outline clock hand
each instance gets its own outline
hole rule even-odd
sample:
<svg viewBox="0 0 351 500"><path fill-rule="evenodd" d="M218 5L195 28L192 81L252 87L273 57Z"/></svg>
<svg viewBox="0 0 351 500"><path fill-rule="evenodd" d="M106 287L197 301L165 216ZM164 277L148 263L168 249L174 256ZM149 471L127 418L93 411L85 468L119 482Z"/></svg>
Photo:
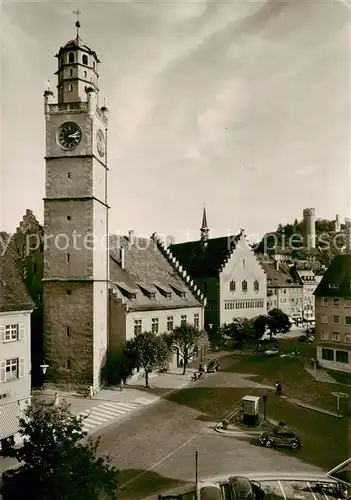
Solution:
<svg viewBox="0 0 351 500"><path fill-rule="evenodd" d="M76 132L75 133L68 136L70 138L75 138L79 136L79 134L80 133Z"/></svg>

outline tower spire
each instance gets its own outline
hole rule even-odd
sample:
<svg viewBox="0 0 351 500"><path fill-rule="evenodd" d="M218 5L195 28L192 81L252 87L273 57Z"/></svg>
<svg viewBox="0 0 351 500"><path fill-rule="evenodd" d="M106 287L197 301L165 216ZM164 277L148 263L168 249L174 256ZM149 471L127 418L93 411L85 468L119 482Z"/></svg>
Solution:
<svg viewBox="0 0 351 500"><path fill-rule="evenodd" d="M208 241L208 236L209 230L207 222L207 219L206 208L204 204L202 220L202 225L200 230L201 236L201 241L205 243L206 242Z"/></svg>
<svg viewBox="0 0 351 500"><path fill-rule="evenodd" d="M77 20L75 24L75 25L77 29L77 33L76 38L78 41L79 37L79 30L81 26L79 19L79 14L80 16L81 12L78 8L77 10L74 10L73 13L77 16Z"/></svg>

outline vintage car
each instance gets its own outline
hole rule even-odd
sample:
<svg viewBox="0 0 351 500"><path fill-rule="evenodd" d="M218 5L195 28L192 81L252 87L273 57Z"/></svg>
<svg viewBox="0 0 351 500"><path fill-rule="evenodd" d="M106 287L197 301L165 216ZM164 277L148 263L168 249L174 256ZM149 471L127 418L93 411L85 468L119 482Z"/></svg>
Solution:
<svg viewBox="0 0 351 500"><path fill-rule="evenodd" d="M299 437L292 431L285 428L280 428L282 429L275 430L271 432L264 432L259 435L259 440L261 444L269 448L274 447L289 447L293 449L301 448L302 444Z"/></svg>

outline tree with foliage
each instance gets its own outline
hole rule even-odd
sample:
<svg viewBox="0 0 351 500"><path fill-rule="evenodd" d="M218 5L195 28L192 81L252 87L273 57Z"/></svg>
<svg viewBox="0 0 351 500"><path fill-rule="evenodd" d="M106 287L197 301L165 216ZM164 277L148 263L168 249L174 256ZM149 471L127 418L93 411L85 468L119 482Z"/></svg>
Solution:
<svg viewBox="0 0 351 500"><path fill-rule="evenodd" d="M255 337L257 342L262 339L266 331L266 330L268 323L268 319L266 315L260 315L256 317L255 317L253 321L254 330L255 332Z"/></svg>
<svg viewBox="0 0 351 500"><path fill-rule="evenodd" d="M267 318L269 331L270 331L270 338L278 333L285 333L289 331L291 327L291 323L288 315L284 313L281 309L275 308L268 312Z"/></svg>
<svg viewBox="0 0 351 500"><path fill-rule="evenodd" d="M125 384L128 378L132 375L133 371L133 365L130 358L125 355L124 348L115 351L111 351L108 356L107 362L103 369L102 373L102 377L108 384L113 385L119 384L122 380Z"/></svg>
<svg viewBox="0 0 351 500"><path fill-rule="evenodd" d="M152 332L141 332L143 333L136 334L134 338L126 342L124 349L124 353L131 364L135 367L142 368L145 373L145 386L149 388L149 375L153 370L162 369L170 362L171 353L163 336L159 336Z"/></svg>
<svg viewBox="0 0 351 500"><path fill-rule="evenodd" d="M244 341L255 337L253 322L251 319L243 318L233 318L232 323L222 326L222 335L229 340L237 343L239 348L241 348Z"/></svg>
<svg viewBox="0 0 351 500"><path fill-rule="evenodd" d="M194 326L190 324L186 323L186 324L176 327L173 330L169 335L171 350L176 353L179 352L183 360L183 374L187 373L186 372L186 368L190 359L195 355L198 349L200 340L204 333Z"/></svg>
<svg viewBox="0 0 351 500"><path fill-rule="evenodd" d="M4 499L19 500L25 498L40 500L98 500L104 492L107 498L116 499L117 481L118 471L110 465L108 456L97 456L99 440L94 441L90 439L84 445L81 441L87 434L83 429L84 417L77 416L71 413L68 404L64 401L58 404L40 402L26 408L24 417L20 419L20 435L24 437L23 447L9 449L6 454L17 459L21 465L16 471L5 475L4 482L1 492Z"/></svg>

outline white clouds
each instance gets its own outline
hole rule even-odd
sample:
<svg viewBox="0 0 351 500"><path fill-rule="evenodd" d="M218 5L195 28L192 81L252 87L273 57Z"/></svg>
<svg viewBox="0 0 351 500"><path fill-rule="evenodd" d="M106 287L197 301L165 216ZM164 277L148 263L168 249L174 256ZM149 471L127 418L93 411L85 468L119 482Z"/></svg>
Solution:
<svg viewBox="0 0 351 500"><path fill-rule="evenodd" d="M136 232L168 231L177 235L183 231L183 219L198 225L204 200L209 203L210 228L245 225L250 232L270 230L280 222L299 215L301 203L325 209L324 199L330 199L331 213L335 212L330 194L341 189L339 179L349 168L350 101L349 96L349 19L344 5L334 3L279 1L263 2L171 2L85 3L82 16L82 36L98 53L102 60L100 79L102 94L107 96L110 115L109 145L111 209L111 225L123 229L133 226ZM12 212L3 228L11 231L27 207L40 207L43 194L44 164L43 158L44 124L41 101L44 82L55 68L54 52L74 34L74 18L71 4L43 4L9 6L10 17L6 23L6 47L11 48L11 70L4 75L5 129L5 202ZM30 193L20 185L13 192L12 183L29 171L34 177ZM347 194L338 196L338 212L344 213ZM249 199L257 200L258 210Z"/></svg>

